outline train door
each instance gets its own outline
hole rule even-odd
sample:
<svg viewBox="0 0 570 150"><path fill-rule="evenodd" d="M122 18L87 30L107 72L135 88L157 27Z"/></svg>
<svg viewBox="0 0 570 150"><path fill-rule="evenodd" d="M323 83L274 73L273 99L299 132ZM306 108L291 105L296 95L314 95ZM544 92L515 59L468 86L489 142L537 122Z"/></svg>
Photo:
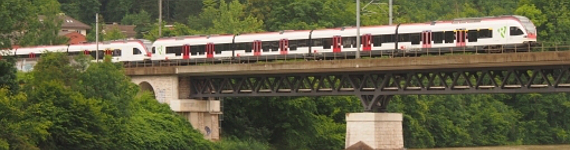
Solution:
<svg viewBox="0 0 570 150"><path fill-rule="evenodd" d="M253 46L254 56L260 56L261 54L261 46L262 48L261 41L259 40L257 40L253 42Z"/></svg>
<svg viewBox="0 0 570 150"><path fill-rule="evenodd" d="M363 35L361 40L362 42L362 50L365 51L371 51L371 36L372 38L371 34L367 34Z"/></svg>
<svg viewBox="0 0 570 150"><path fill-rule="evenodd" d="M280 54L284 55L288 54L289 44L288 39L281 39L280 42L279 46L280 52Z"/></svg>
<svg viewBox="0 0 570 150"><path fill-rule="evenodd" d="M207 43L206 48L207 58L213 58L214 56L214 54L215 48L213 43Z"/></svg>
<svg viewBox="0 0 570 150"><path fill-rule="evenodd" d="M431 48L432 46L432 42L431 44L432 38L432 33L429 29L428 31L423 31L421 35L422 43L422 48Z"/></svg>
<svg viewBox="0 0 570 150"><path fill-rule="evenodd" d="M184 45L182 49L183 53L183 59L189 59L190 57L190 46L188 45Z"/></svg>
<svg viewBox="0 0 570 150"><path fill-rule="evenodd" d="M464 29L458 29L455 31L456 37L456 46L458 47L462 47L466 45L465 40L466 42L467 37L466 34L466 30Z"/></svg>
<svg viewBox="0 0 570 150"><path fill-rule="evenodd" d="M109 48L107 49L105 49L105 55L112 55L113 51Z"/></svg>
<svg viewBox="0 0 570 150"><path fill-rule="evenodd" d="M32 52L29 53L29 58L36 58L36 54Z"/></svg>
<svg viewBox="0 0 570 150"><path fill-rule="evenodd" d="M337 53L341 52L342 43L342 39L341 36L335 36L334 35L332 44L333 48L333 53Z"/></svg>

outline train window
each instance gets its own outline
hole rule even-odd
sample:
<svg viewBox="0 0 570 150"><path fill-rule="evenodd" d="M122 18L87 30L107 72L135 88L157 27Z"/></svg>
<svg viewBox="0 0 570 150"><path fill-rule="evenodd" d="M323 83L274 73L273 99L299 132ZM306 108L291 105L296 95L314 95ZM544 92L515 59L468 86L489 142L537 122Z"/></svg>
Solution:
<svg viewBox="0 0 570 150"><path fill-rule="evenodd" d="M246 48L245 47L245 43L235 43L235 50L245 50Z"/></svg>
<svg viewBox="0 0 570 150"><path fill-rule="evenodd" d="M105 57L105 53L104 50L98 50L99 55L98 59L103 59ZM93 53L96 55L98 54ZM94 58L96 58L95 56Z"/></svg>
<svg viewBox="0 0 570 150"><path fill-rule="evenodd" d="M182 47L180 46L176 46L174 47L166 47L166 52L167 54L171 54L173 53L177 56L181 56L182 51Z"/></svg>
<svg viewBox="0 0 570 150"><path fill-rule="evenodd" d="M252 48L253 43L251 42L247 42L249 43L241 43L241 47L244 51L245 49L245 52L249 53L253 51L252 50L253 46Z"/></svg>
<svg viewBox="0 0 570 150"><path fill-rule="evenodd" d="M411 34L399 34L398 37L398 42L409 42L411 41L410 36L411 38Z"/></svg>
<svg viewBox="0 0 570 150"><path fill-rule="evenodd" d="M278 47L279 41L266 41L262 42L262 47L264 52L274 51L278 51Z"/></svg>
<svg viewBox="0 0 570 150"><path fill-rule="evenodd" d="M444 32L445 38L444 36L445 43L454 43L455 37L455 32L453 31L446 31Z"/></svg>
<svg viewBox="0 0 570 150"><path fill-rule="evenodd" d="M289 50L292 51L296 51L297 49L297 41L299 40L289 40Z"/></svg>
<svg viewBox="0 0 570 150"><path fill-rule="evenodd" d="M190 49L190 51L191 55L195 56L196 55L200 55L205 54L205 45L200 45L196 46L192 46Z"/></svg>
<svg viewBox="0 0 570 150"><path fill-rule="evenodd" d="M113 52L113 54L111 55L116 56L121 56L121 50L119 49L114 49Z"/></svg>
<svg viewBox="0 0 570 150"><path fill-rule="evenodd" d="M332 43L332 38L323 38L322 40L321 38L323 49L331 49Z"/></svg>
<svg viewBox="0 0 570 150"><path fill-rule="evenodd" d="M247 53L251 53L251 51L253 43L249 42L247 43L236 43L236 50L243 50Z"/></svg>
<svg viewBox="0 0 570 150"><path fill-rule="evenodd" d="M94 51L96 50L91 50L89 51L90 57L91 55L94 60L96 57L96 53Z"/></svg>
<svg viewBox="0 0 570 150"><path fill-rule="evenodd" d="M382 36L381 40L382 38L382 43L386 43L395 42L394 38L395 40L395 35L380 35Z"/></svg>
<svg viewBox="0 0 570 150"><path fill-rule="evenodd" d="M478 37L479 39L488 38L492 38L492 30L490 29L482 29L481 30L480 29L478 33Z"/></svg>
<svg viewBox="0 0 570 150"><path fill-rule="evenodd" d="M323 42L322 39L312 39L311 41L307 40L306 41L307 47L318 47L323 46Z"/></svg>
<svg viewBox="0 0 570 150"><path fill-rule="evenodd" d="M375 35L377 36L372 36L372 42L374 47L380 47L382 44L382 40L380 35Z"/></svg>
<svg viewBox="0 0 570 150"><path fill-rule="evenodd" d="M410 39L408 40L410 40L412 45L416 45L421 43L420 42L421 33L411 33L410 35L409 33Z"/></svg>
<svg viewBox="0 0 570 150"><path fill-rule="evenodd" d="M217 54L221 54L223 50L224 51L231 50L230 44L216 44L214 50L216 55Z"/></svg>
<svg viewBox="0 0 570 150"><path fill-rule="evenodd" d="M297 47L307 47L309 40L293 40L289 42L293 42L297 44Z"/></svg>
<svg viewBox="0 0 570 150"><path fill-rule="evenodd" d="M444 32L432 32L432 36L434 43L443 43L444 37Z"/></svg>
<svg viewBox="0 0 570 150"><path fill-rule="evenodd" d="M468 30L467 32L467 36L468 42L477 42L478 36L478 31L476 30Z"/></svg>
<svg viewBox="0 0 570 150"><path fill-rule="evenodd" d="M224 50L223 48L222 51L229 51L233 50L234 47L233 46L231 43L227 43L223 45Z"/></svg>
<svg viewBox="0 0 570 150"><path fill-rule="evenodd" d="M154 47L152 47L152 53L155 54L156 52L156 48Z"/></svg>
<svg viewBox="0 0 570 150"><path fill-rule="evenodd" d="M524 34L522 30L520 28L516 27L510 27L510 35L513 36L522 35Z"/></svg>
<svg viewBox="0 0 570 150"><path fill-rule="evenodd" d="M134 55L138 54L142 54L141 50L140 50L137 48L133 48L133 50L132 54Z"/></svg>
<svg viewBox="0 0 570 150"><path fill-rule="evenodd" d="M351 48L352 46L356 47L356 37L344 37L343 36L342 41L343 48Z"/></svg>

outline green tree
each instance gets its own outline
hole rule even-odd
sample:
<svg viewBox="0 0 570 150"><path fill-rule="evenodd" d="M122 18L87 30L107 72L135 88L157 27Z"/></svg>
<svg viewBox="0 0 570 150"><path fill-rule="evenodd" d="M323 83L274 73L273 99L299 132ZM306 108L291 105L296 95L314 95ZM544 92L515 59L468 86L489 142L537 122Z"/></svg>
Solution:
<svg viewBox="0 0 570 150"><path fill-rule="evenodd" d="M122 24L127 25L136 25L135 29L134 29L137 33L135 37L138 38L143 38L143 33L150 31L153 23L151 23L151 18L150 14L146 11L145 10L141 10L139 13L133 14L126 14L121 21Z"/></svg>
<svg viewBox="0 0 570 150"><path fill-rule="evenodd" d="M192 35L197 33L197 31L191 29L187 26L185 24L179 23L174 23L173 27L171 28L162 28L162 36L165 37L172 37L179 36ZM154 25L156 26L153 26L153 29L143 35L145 39L150 39L148 40L154 41L159 38L158 35L158 26Z"/></svg>
<svg viewBox="0 0 570 150"><path fill-rule="evenodd" d="M208 29L213 26L213 22L212 20L217 17L219 17L219 13L218 9L219 5L217 0L205 0L201 3L203 3L202 11L199 16L190 16L188 19L188 25L194 29L198 31L202 31L202 34L209 34Z"/></svg>
<svg viewBox="0 0 570 150"><path fill-rule="evenodd" d="M9 0L0 2L0 16L2 19L3 24L0 30L0 49L7 48L11 48L13 44L18 44L22 46L37 45L49 45L66 43L67 39L58 35L61 22L56 16L59 11L59 3L55 0L18 1ZM46 17L41 22L38 15L42 15ZM18 12L18 15L10 15L14 12Z"/></svg>
<svg viewBox="0 0 570 150"><path fill-rule="evenodd" d="M91 24L95 23L95 14L103 11L99 8L102 6L101 0L83 0L79 1L73 0L58 0L61 4L61 9L63 12L80 21L87 24ZM111 11L109 14L115 15Z"/></svg>
<svg viewBox="0 0 570 150"><path fill-rule="evenodd" d="M251 16L245 16L244 10L244 6L237 0L233 0L228 6L224 1L220 1L219 10L219 17L214 18L212 22L213 22L213 28L210 29L210 33L228 34L249 33L261 31L263 22Z"/></svg>
<svg viewBox="0 0 570 150"><path fill-rule="evenodd" d="M115 40L126 39L126 35L125 34L121 32L121 30L115 27L110 30L104 33L104 40Z"/></svg>
<svg viewBox="0 0 570 150"><path fill-rule="evenodd" d="M99 0L100 4L101 2L100 12L102 12L102 15L106 17L106 19L110 22L120 22L125 15L129 13L129 12L132 8L133 3L137 3L139 1L127 0ZM89 17L92 18L94 17Z"/></svg>
<svg viewBox="0 0 570 150"><path fill-rule="evenodd" d="M0 121L0 142L0 149L4 150L13 149L39 149L36 144L40 141L46 138L49 134L47 129L52 123L41 118L37 119L28 113L32 109L27 108L27 98L25 94L21 93L15 95L5 88L0 88L0 114L3 118Z"/></svg>
<svg viewBox="0 0 570 150"><path fill-rule="evenodd" d="M31 2L27 1L13 0L4 0L0 2L0 9L0 22L2 22L2 26L0 28L0 44L0 49L11 48L12 46L12 40L15 40L17 35L19 35L15 33L28 30L27 22L32 22L35 18L33 17L35 13L32 11L30 11L32 6ZM12 15L11 16L12 12L20 12L16 15Z"/></svg>
<svg viewBox="0 0 570 150"><path fill-rule="evenodd" d="M187 120L179 116L171 111L168 105L159 103L157 100L153 99L149 93L144 93L139 97L135 98L130 108L133 112L133 116L126 121L125 127L119 139L117 139L122 145L121 149L176 149L199 150L209 150L213 149L213 145L211 142L204 139L202 134L195 130Z"/></svg>
<svg viewBox="0 0 570 150"><path fill-rule="evenodd" d="M38 146L42 149L106 149L112 144L109 140L110 134L108 126L105 122L110 116L100 111L105 104L100 100L96 99L88 99L71 87L76 82L78 73L76 69L70 66L70 62L65 53L57 53L45 52L42 56L32 72L33 79L27 84L25 88L31 107L30 113L38 118L43 118L53 123L47 130L49 132L49 136L38 143Z"/></svg>
<svg viewBox="0 0 570 150"><path fill-rule="evenodd" d="M0 88L5 88L9 89L12 94L15 94L19 92L19 87L18 83L16 79L16 75L17 69L16 70L15 65L16 59L13 57L5 57L2 59L0 59Z"/></svg>

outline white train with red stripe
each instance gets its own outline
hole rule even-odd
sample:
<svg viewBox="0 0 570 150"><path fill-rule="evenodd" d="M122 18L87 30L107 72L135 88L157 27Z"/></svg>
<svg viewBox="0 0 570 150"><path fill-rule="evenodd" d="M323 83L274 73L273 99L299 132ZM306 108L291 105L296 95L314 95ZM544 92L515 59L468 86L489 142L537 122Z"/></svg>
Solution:
<svg viewBox="0 0 570 150"><path fill-rule="evenodd" d="M142 41L138 40L129 40L125 41L121 41L99 42L99 59L103 59L105 55L112 55L112 62L134 62L148 60L150 59L150 54L145 46ZM43 46L25 47L17 48L9 50L3 50L4 53L0 55L5 55L17 56L17 58L35 58L39 57L42 53L46 51L55 52L65 52L71 55L77 55L81 54L86 55L90 55L94 58L98 55L94 52L97 48L97 44L93 43L86 43L84 44L63 45Z"/></svg>
<svg viewBox="0 0 570 150"><path fill-rule="evenodd" d="M484 51L496 48L523 49L537 41L537 33L536 28L530 20L523 16L508 15L500 16L454 19L454 20L384 26L369 26L360 28L361 38L361 55L389 53L397 49L397 52L442 52L454 50L461 51ZM255 59L261 56L265 59L288 57L288 58L299 57L316 54L320 56L354 56L356 51L356 27L324 29L316 30L287 31L230 35L222 35L200 36L173 38L165 38L159 39L153 43L151 51L152 55L151 60L170 60L213 59Z"/></svg>

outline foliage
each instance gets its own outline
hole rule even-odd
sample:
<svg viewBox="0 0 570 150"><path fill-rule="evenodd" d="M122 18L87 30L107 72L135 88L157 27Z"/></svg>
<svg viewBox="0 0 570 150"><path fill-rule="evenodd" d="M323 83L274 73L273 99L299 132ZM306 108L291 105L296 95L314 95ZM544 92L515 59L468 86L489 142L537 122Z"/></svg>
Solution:
<svg viewBox="0 0 570 150"><path fill-rule="evenodd" d="M55 0L35 0L33 1L8 0L0 2L0 22L4 23L0 29L0 49L11 48L14 43L21 46L36 45L49 45L62 44L67 42L67 38L58 35L61 21L57 16L59 12L59 3ZM45 16L44 17L43 21L40 21L39 15Z"/></svg>
<svg viewBox="0 0 570 150"><path fill-rule="evenodd" d="M177 149L200 150L204 150L213 149L212 145L209 141L205 140L201 134L193 128L187 120L175 114L171 111L169 106L165 104L161 104L153 98L148 92L139 97L135 98L133 108L133 116L127 121L125 129L123 139L119 139L123 145L122 149Z"/></svg>
<svg viewBox="0 0 570 150"><path fill-rule="evenodd" d="M103 35L104 35L104 40L117 40L126 39L126 35L123 33L122 33L120 29L116 28L112 28L110 31L106 31Z"/></svg>
<svg viewBox="0 0 570 150"><path fill-rule="evenodd" d="M215 144L215 149L222 150L243 150L247 149L254 150L270 150L271 148L269 144L256 141L252 139L248 139L242 140L239 139L234 137L229 137L231 138L227 138L222 141Z"/></svg>
<svg viewBox="0 0 570 150"><path fill-rule="evenodd" d="M12 40L15 40L17 36L17 32L22 32L28 29L27 22L33 22L35 18L32 16L36 14L31 10L33 6L30 1L10 0L4 0L0 2L0 22L2 22L2 26L0 26L0 49L12 48ZM20 12L15 15L11 12Z"/></svg>
<svg viewBox="0 0 570 150"><path fill-rule="evenodd" d="M195 34L196 32L184 24L179 23L175 23L172 28L164 28L164 25L162 28L162 37L169 37L182 36L186 35ZM158 26L156 25L154 25L151 30L143 35L145 39L149 39L148 40L154 41L159 38L158 33Z"/></svg>
<svg viewBox="0 0 570 150"><path fill-rule="evenodd" d="M151 17L149 13L147 13L147 11L142 10L138 13L134 14L126 14L121 21L122 24L125 25L136 25L135 29L133 29L137 32L136 37L137 38L143 38L143 33L147 32L150 30L151 30L152 25L151 21Z"/></svg>
<svg viewBox="0 0 570 150"><path fill-rule="evenodd" d="M16 75L17 69L13 66L15 66L16 59L13 57L5 57L2 59L0 59L0 88L5 88L9 89L11 93L16 94L19 90L18 82L16 80Z"/></svg>
<svg viewBox="0 0 570 150"><path fill-rule="evenodd" d="M213 21L213 25L212 32L218 33L231 34L248 33L260 31L263 23L255 18L251 16L244 16L244 11L243 13L244 5L240 4L238 0L234 0L228 5L223 1L220 2L219 11L219 17L216 17Z"/></svg>
<svg viewBox="0 0 570 150"><path fill-rule="evenodd" d="M257 99L235 98L228 98L224 100L225 109L224 113L233 115L226 115L224 119L224 133L240 139L245 139L252 138L261 142L268 142L276 149L342 149L344 145L344 135L346 131L344 126L344 115L349 112L353 112L362 109L358 100L348 97L338 100L331 97L321 97L317 98L301 97L299 98L261 98Z"/></svg>
<svg viewBox="0 0 570 150"><path fill-rule="evenodd" d="M5 149L197 149L213 149L213 144L205 139L198 131L194 130L190 123L185 119L172 112L167 105L159 103L147 93L137 97L138 89L123 72L120 64L111 63L109 56L101 63L93 63L84 56L78 56L73 63L66 53L59 53L45 52L32 72L27 74L20 73L19 77L23 77L23 87L20 93L11 95L6 88L0 89L0 113L3 117L0 121L0 148Z"/></svg>
<svg viewBox="0 0 570 150"><path fill-rule="evenodd" d="M40 141L46 138L49 134L47 129L52 123L41 118L35 118L28 112L34 110L35 107L30 107L26 108L27 98L23 92L16 95L10 93L8 89L4 88L0 88L0 116L3 116L0 120L0 141L0 149L4 150L11 149L39 149L36 144Z"/></svg>

